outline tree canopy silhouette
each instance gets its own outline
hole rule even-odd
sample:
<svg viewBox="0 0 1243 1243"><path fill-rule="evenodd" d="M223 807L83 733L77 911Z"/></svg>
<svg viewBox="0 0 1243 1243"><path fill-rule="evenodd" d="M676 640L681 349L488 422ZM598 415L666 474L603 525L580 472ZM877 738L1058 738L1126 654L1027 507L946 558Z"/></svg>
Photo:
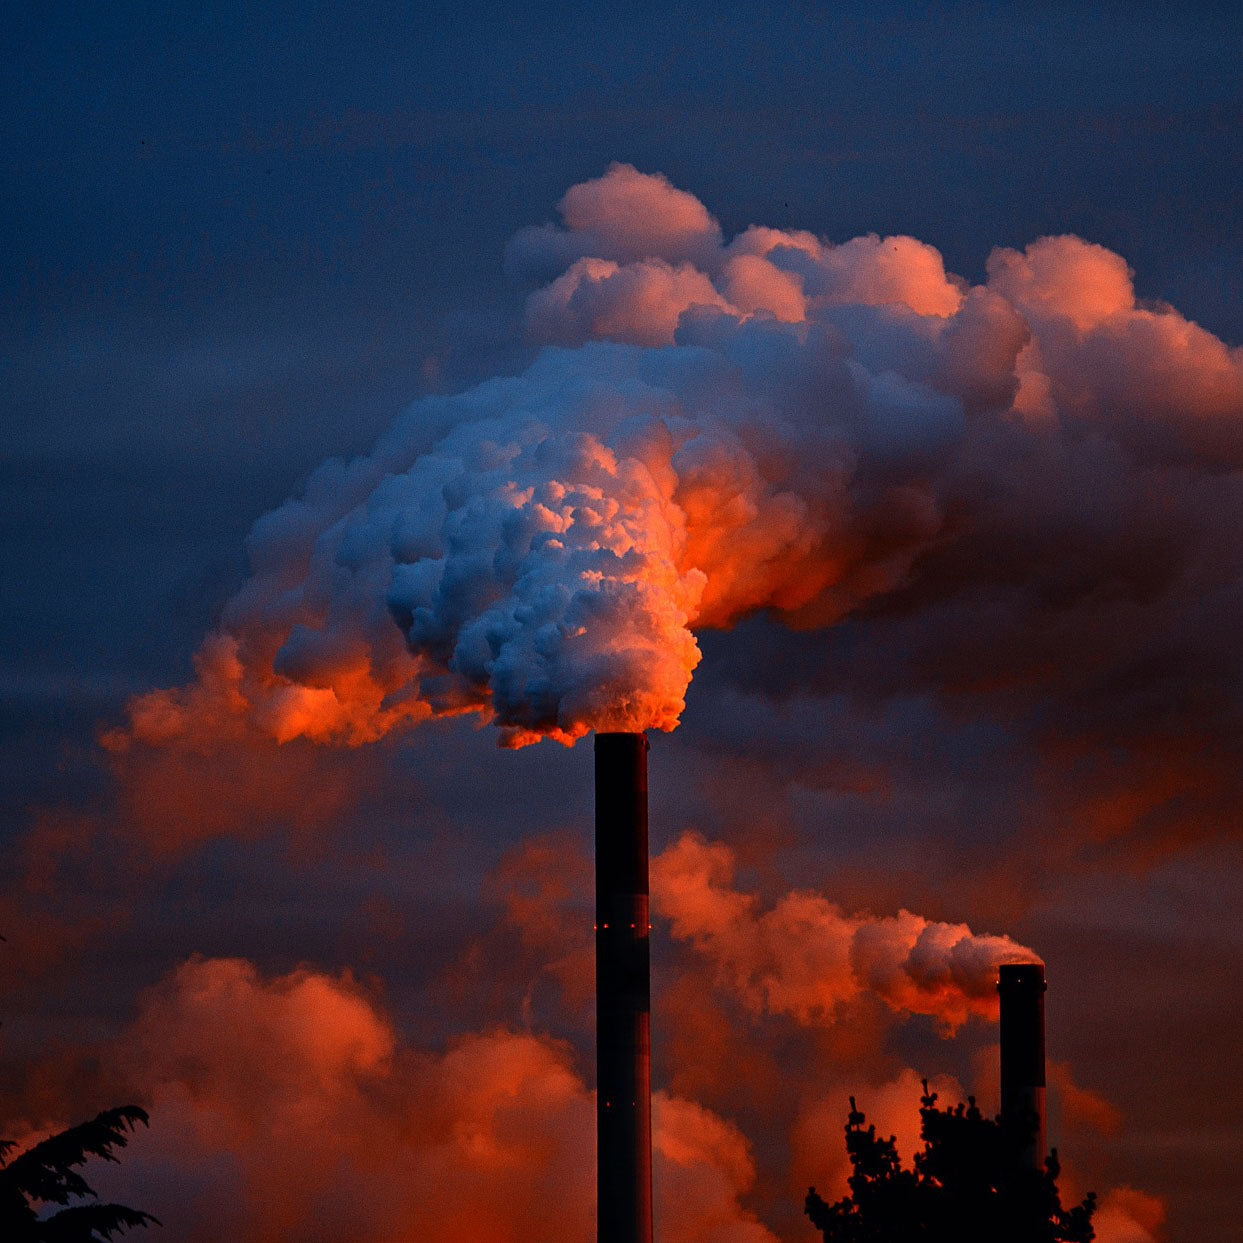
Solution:
<svg viewBox="0 0 1243 1243"><path fill-rule="evenodd" d="M1056 1150L1036 1169L1022 1155L1034 1129L1005 1118L985 1119L971 1096L968 1104L940 1110L925 1080L921 1102L921 1136L925 1147L914 1157L914 1169L904 1169L893 1138L880 1138L852 1097L845 1130L847 1150L852 1169L849 1195L831 1205L810 1188L804 1210L827 1243L1039 1243L1092 1243L1095 1194L1089 1194L1078 1206L1063 1209L1057 1183L1060 1170Z"/></svg>
<svg viewBox="0 0 1243 1243"><path fill-rule="evenodd" d="M138 1106L123 1106L102 1112L89 1121L52 1135L10 1159L16 1142L0 1139L0 1237L8 1243L103 1243L132 1227L160 1223L152 1215L120 1205L91 1203L74 1204L70 1201L95 1199L96 1193L76 1169L93 1156L115 1161L112 1149L123 1147L138 1123L148 1124L148 1115ZM47 1216L38 1215L46 1205L64 1206Z"/></svg>

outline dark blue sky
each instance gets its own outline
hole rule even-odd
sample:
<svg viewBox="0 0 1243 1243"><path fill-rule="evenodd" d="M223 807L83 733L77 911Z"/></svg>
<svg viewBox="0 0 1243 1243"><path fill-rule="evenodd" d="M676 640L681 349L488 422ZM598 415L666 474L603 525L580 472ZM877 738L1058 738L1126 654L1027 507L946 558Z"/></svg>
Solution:
<svg viewBox="0 0 1243 1243"><path fill-rule="evenodd" d="M242 540L253 519L285 498L324 456L360 452L415 397L519 366L527 356L518 328L522 292L503 273L504 243L521 226L551 219L563 191L621 159L699 195L731 234L753 222L808 229L839 241L863 232L909 233L940 248L950 270L978 280L993 246L1021 246L1045 233L1073 232L1125 255L1142 297L1165 299L1233 345L1243 341L1243 84L1243 15L1236 4L799 4L569 5L120 5L17 5L0 19L9 59L1 101L0 279L0 772L9 838L22 831L31 803L84 798L99 782L93 734L137 690L186 680L192 650L243 573ZM200 860L205 890L232 885L233 854ZM447 758L441 804L462 806L463 788ZM476 762L482 743L445 742ZM1116 903L1141 903L1124 884ZM729 637L714 643L726 668Z"/></svg>

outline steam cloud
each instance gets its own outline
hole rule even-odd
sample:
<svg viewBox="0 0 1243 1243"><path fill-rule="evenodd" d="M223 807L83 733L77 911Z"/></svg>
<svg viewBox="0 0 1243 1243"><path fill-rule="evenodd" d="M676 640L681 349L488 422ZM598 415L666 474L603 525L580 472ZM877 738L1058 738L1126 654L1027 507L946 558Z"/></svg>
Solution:
<svg viewBox="0 0 1243 1243"><path fill-rule="evenodd" d="M870 991L896 1011L935 1016L947 1032L961 1025L971 1013L995 1018L997 969L1002 962L1041 961L1034 952L1003 936L975 936L966 925L930 921L904 910L894 917L848 916L818 893L795 891L783 896L771 910L761 911L756 897L734 888L734 853L726 846L688 833L653 861L655 910L672 921L673 937L688 941L714 964L717 979L756 1013L788 1014L803 1024L832 1023L842 1005Z"/></svg>
<svg viewBox="0 0 1243 1243"><path fill-rule="evenodd" d="M659 178L616 164L603 177L572 188L560 204L564 223L521 230L508 249L511 272L543 283L527 300L526 328L545 348L526 372L414 405L364 458L321 465L302 494L255 523L247 544L252 573L198 653L196 683L134 700L129 728L110 739L207 747L255 728L274 738L362 743L429 716L474 711L496 721L510 746L552 736L568 743L592 729L673 729L700 652L694 634L768 608L798 627L822 626L920 581L921 558L965 535L1007 526L1007 553L1024 567L972 559L952 568L958 591L1043 569L1056 546L1072 565L1103 573L1138 496L1174 507L1189 482L1243 466L1243 356L1167 306L1139 304L1122 258L1074 237L1043 237L1023 251L995 250L982 286L947 273L937 250L910 237L859 237L836 246L807 232L750 227L729 242L701 202ZM1131 471L1139 485L1103 491L1073 520L1065 504L1097 471L1109 478ZM1168 575L1195 566L1206 533L1196 532ZM1155 491L1145 470L1166 472Z"/></svg>
<svg viewBox="0 0 1243 1243"><path fill-rule="evenodd" d="M135 1140L122 1165L97 1179L105 1193L140 1201L187 1243L209 1243L224 1236L242 1243L355 1240L362 1243L479 1238L504 1243L586 1243L594 1237L594 1172L582 1154L593 1150L595 1104L563 1045L546 1037L503 1030L465 1034L439 1054L401 1043L388 1019L349 977L304 970L268 979L242 959L194 959L182 965L149 995L136 1024L106 1055L111 1068L151 1105L159 1126ZM652 1115L658 1226L670 1243L775 1243L775 1236L739 1203L755 1175L747 1142L733 1125L694 1103L657 1092Z"/></svg>
<svg viewBox="0 0 1243 1243"><path fill-rule="evenodd" d="M122 1163L91 1175L108 1197L148 1207L189 1243L356 1239L360 1243L394 1243L411 1235L445 1241L469 1234L508 1243L592 1239L592 1139L595 1108L571 1047L529 1024L520 1032L465 1018L442 1048L415 1047L353 976L306 968L270 977L242 958L193 958L147 993L121 1037L44 1066L6 1106L7 1132L22 1137L24 1117L45 1133L81 1113L84 1084L102 1100L136 1099L152 1108L153 1127L136 1138ZM896 1132L908 1157L918 1138L919 1073L898 1061L884 1034L912 1012L935 1015L947 1029L970 1012L988 1013L994 961L1028 953L1006 941L903 915L893 920L847 917L818 896L794 891L767 909L735 884L730 850L687 834L655 859L653 896L687 951L659 1004L676 1045L670 1089L653 1097L659 1236L674 1243L775 1243L807 1229L797 1212L808 1183L841 1195L848 1172L839 1135L848 1095L855 1094L884 1132ZM581 901L590 866L550 838L519 845L490 881L506 912L493 934L497 944L526 946L518 961L489 962L474 942L450 973L472 992L502 977L529 996L540 971L561 981L569 1009L590 996L591 951ZM1114 1243L1148 1241L1136 1221L1160 1218L1161 1203L1125 1189L1106 1197ZM1111 1106L1074 1086L1056 1062L1052 1081L1063 1105L1117 1126ZM789 1039L768 1016L790 1015L819 1050L791 1075ZM994 1077L976 1089L995 1102L996 1049L988 1048L982 1062ZM963 1095L958 1081L941 1074L932 1085L949 1100ZM737 999L749 1010L750 1024L720 1007ZM873 997L884 1004L851 1009L852 1000Z"/></svg>

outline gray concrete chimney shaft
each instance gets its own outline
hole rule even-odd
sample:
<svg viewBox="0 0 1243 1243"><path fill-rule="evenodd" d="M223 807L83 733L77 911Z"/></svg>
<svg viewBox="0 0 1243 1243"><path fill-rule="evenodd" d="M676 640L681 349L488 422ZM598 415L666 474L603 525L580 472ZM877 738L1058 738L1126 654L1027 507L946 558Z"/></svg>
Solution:
<svg viewBox="0 0 1243 1243"><path fill-rule="evenodd" d="M1046 1128L1045 1105L1046 1082L1044 1005L1046 986L1044 966L1038 963L1001 964L999 971L1001 1108L1002 1116L1019 1122L1035 1120L1036 1128L1032 1141L1024 1152L1032 1166L1042 1168L1046 1153Z"/></svg>
<svg viewBox="0 0 1243 1243"><path fill-rule="evenodd" d="M643 733L599 733L595 736L596 962L597 1066L597 1243L652 1243L650 1076L650 1010L647 741Z"/></svg>

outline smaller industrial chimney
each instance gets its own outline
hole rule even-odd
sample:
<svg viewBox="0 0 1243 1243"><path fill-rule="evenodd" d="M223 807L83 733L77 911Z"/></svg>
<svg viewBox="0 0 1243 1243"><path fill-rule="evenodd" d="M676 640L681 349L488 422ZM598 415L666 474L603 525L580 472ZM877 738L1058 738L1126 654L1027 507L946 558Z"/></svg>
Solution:
<svg viewBox="0 0 1243 1243"><path fill-rule="evenodd" d="M1046 1152L1045 1094L1046 1090L1044 999L1046 984L1043 963L1004 963L999 968L1001 1113L1003 1119L1013 1119L1016 1123L1029 1122L1034 1116L1037 1126L1031 1142L1025 1151L1025 1157L1035 1168L1043 1168Z"/></svg>

